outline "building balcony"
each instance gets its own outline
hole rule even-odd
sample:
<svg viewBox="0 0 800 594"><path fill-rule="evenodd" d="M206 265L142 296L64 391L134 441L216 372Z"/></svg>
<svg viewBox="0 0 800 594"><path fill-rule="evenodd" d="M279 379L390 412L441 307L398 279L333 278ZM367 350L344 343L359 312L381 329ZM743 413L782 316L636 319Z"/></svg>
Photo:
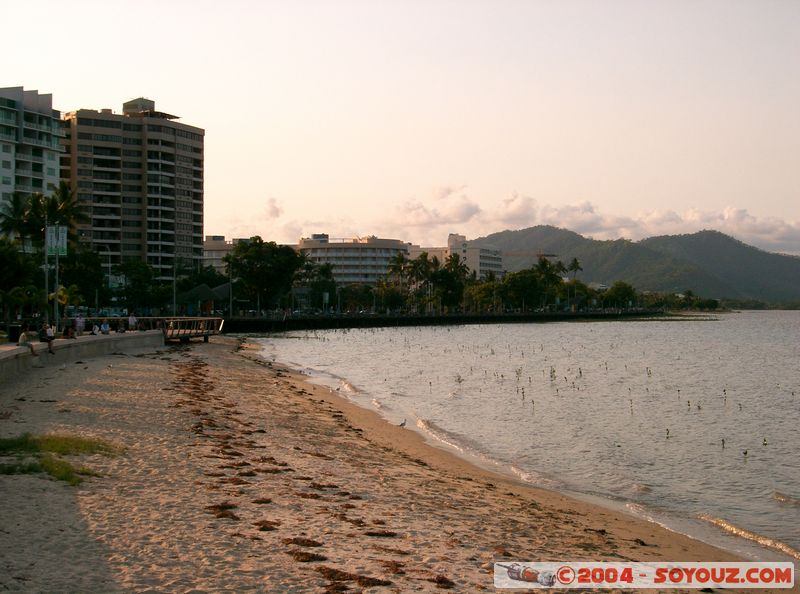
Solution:
<svg viewBox="0 0 800 594"><path fill-rule="evenodd" d="M22 136L21 141L24 144L26 144L57 151L62 148L60 144L57 140L50 140L36 139L24 136Z"/></svg>
<svg viewBox="0 0 800 594"><path fill-rule="evenodd" d="M44 125L30 122L23 120L23 124L24 128L49 133L53 133L54 131L53 127L48 125Z"/></svg>

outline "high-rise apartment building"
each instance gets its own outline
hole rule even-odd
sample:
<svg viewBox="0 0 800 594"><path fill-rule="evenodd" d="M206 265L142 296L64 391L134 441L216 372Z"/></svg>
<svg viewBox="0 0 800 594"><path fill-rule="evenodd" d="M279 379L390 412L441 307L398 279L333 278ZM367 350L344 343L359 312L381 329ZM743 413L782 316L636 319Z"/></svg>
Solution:
<svg viewBox="0 0 800 594"><path fill-rule="evenodd" d="M52 95L32 90L25 91L22 87L0 88L0 204L8 201L14 192L29 194L39 192L49 195L59 184L59 163L61 127L60 113L52 108Z"/></svg>
<svg viewBox="0 0 800 594"><path fill-rule="evenodd" d="M203 256L203 203L204 129L177 122L177 116L156 111L154 101L140 98L124 103L122 114L113 113L111 109L93 110L83 109L66 114L64 120L67 153L62 161L62 177L68 179L78 202L91 221L79 227L80 238L101 254L104 268L132 259L145 260L156 272L156 281L173 280L176 269L201 266Z"/></svg>

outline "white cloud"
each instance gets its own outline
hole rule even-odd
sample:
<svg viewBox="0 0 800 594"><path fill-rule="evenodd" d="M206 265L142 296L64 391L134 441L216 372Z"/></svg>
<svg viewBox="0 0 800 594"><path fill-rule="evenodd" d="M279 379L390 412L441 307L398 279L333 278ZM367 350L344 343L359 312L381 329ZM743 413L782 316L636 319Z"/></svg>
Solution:
<svg viewBox="0 0 800 594"><path fill-rule="evenodd" d="M800 221L786 221L772 217L759 217L742 208L729 207L721 210L689 209L683 212L667 209L641 211L629 216L607 213L590 201L561 205L545 204L532 197L516 193L494 204L470 197L465 186L444 186L433 189L428 200L411 199L388 210L387 216L373 222L357 221L347 215L326 219L304 219L300 216L287 221L281 204L276 198L269 198L260 216L251 219L229 215L226 226L237 237L261 236L265 239L294 244L301 237L320 232L329 233L331 237L353 237L367 235L398 239L428 246L445 245L448 233L462 233L471 239L507 229L518 229L544 224L565 228L595 239L610 239L625 238L635 240L653 236L692 233L705 229L715 229L764 250L800 255Z"/></svg>
<svg viewBox="0 0 800 594"><path fill-rule="evenodd" d="M565 228L596 239L613 239L624 238L637 240L652 236L693 233L705 229L714 229L765 250L800 255L800 221L785 221L771 217L757 217L746 209L730 207L717 211L694 208L681 212L669 209L661 209L641 211L629 216L607 213L589 201L559 206L539 203L535 198L515 193L495 205L482 207L463 192L464 188L439 188L435 193L436 201L432 205L413 199L402 206L393 220L384 220L376 226L388 236L405 239L426 245L442 245L448 232L459 232L473 238L510 228L519 229L542 224Z"/></svg>

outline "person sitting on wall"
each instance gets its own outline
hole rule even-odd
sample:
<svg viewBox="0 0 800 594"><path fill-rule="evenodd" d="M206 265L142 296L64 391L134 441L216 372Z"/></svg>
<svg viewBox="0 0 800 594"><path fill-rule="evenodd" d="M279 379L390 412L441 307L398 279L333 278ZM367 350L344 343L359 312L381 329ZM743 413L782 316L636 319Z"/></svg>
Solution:
<svg viewBox="0 0 800 594"><path fill-rule="evenodd" d="M46 342L48 346L48 353L54 354L52 343L55 337L53 328L46 322L42 324L42 327L39 333L39 338L41 342Z"/></svg>
<svg viewBox="0 0 800 594"><path fill-rule="evenodd" d="M28 332L29 328L27 324L25 324L22 326L17 346L26 346L30 349L32 356L39 356L35 351L34 346L29 337Z"/></svg>
<svg viewBox="0 0 800 594"><path fill-rule="evenodd" d="M74 339L76 338L75 331L72 325L68 324L66 324L63 331L62 337L66 339Z"/></svg>
<svg viewBox="0 0 800 594"><path fill-rule="evenodd" d="M110 334L110 327L107 319L104 319L101 324L100 329L100 333L106 335Z"/></svg>

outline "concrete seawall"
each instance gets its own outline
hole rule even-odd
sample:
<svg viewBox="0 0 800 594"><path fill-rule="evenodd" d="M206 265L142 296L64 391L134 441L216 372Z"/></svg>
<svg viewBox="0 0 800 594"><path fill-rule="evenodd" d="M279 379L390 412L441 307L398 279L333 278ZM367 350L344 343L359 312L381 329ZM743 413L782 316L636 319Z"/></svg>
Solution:
<svg viewBox="0 0 800 594"><path fill-rule="evenodd" d="M4 382L34 367L50 366L71 363L78 360L106 355L116 352L125 352L141 349L154 349L164 345L164 336L161 330L145 331L93 336L85 335L75 339L56 339L53 343L54 354L48 353L47 344L36 341L32 343L38 356L33 356L27 346L18 346L13 343L0 344L0 382Z"/></svg>

